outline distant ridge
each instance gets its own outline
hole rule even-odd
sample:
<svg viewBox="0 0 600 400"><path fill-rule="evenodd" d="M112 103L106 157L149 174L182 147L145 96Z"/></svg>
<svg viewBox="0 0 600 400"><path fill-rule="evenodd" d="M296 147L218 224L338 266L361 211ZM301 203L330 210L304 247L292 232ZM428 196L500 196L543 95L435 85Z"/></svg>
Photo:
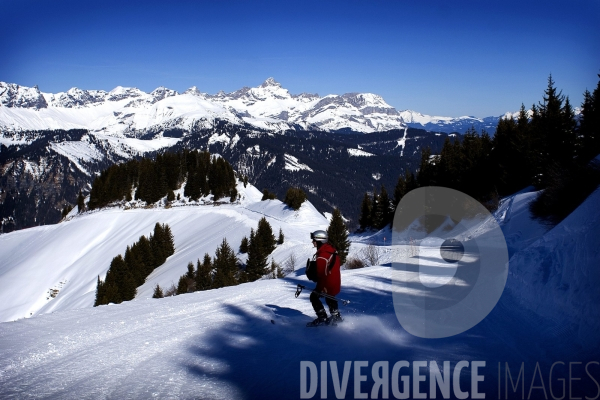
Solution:
<svg viewBox="0 0 600 400"><path fill-rule="evenodd" d="M410 127L432 131L450 133L454 132L463 133L473 126L478 131L484 129L492 135L500 117L477 118L468 116L456 118L425 115L411 110L398 111L377 94L369 93L348 93L341 95L331 94L323 97L310 93L292 94L273 78L269 78L257 87L245 87L230 93L221 92L211 95L194 86L181 93L161 86L148 94L136 88L118 86L110 91L73 88L65 92L53 93L42 92L37 86L27 87L12 83L0 82L0 129L6 133L26 130L81 129L124 137L139 137L150 131L154 132L174 128L190 131L193 126L209 127L211 121L217 119L241 126L246 126L274 132L285 130L310 130L371 133Z"/></svg>

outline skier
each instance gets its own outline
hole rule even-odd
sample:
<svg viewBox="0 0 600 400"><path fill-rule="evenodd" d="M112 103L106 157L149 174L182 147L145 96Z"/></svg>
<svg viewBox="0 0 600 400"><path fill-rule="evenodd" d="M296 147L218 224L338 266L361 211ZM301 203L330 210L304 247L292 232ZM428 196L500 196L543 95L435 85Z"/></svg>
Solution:
<svg viewBox="0 0 600 400"><path fill-rule="evenodd" d="M313 321L306 324L310 327L322 325L335 325L342 320L338 307L338 301L326 297L326 302L329 308L331 317L327 318L327 314L321 301L319 292L335 296L340 292L341 284L340 263L340 259L335 248L328 241L328 233L322 230L318 230L311 233L311 237L313 245L317 250L315 256L313 257L316 264L316 279L317 285L310 296L310 300L318 317Z"/></svg>

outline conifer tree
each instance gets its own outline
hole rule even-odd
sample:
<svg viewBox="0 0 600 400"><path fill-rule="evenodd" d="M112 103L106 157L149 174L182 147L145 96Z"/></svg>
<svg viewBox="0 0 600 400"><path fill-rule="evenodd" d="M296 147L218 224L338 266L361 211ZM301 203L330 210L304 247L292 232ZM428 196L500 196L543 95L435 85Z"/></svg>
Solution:
<svg viewBox="0 0 600 400"><path fill-rule="evenodd" d="M549 184L552 175L557 173L562 169L571 167L574 156L575 145L572 133L567 131L568 127L574 124L572 112L564 108L563 104L565 97L557 89L551 75L548 79L548 86L544 93L543 102L539 104L538 112L533 115L532 120L533 132L536 139L534 146L539 151L539 159L537 160L536 179L534 183L539 187L545 187Z"/></svg>
<svg viewBox="0 0 600 400"><path fill-rule="evenodd" d="M531 158L531 151L528 139L528 117L524 106L522 103L517 121L510 117L504 118L499 121L493 141L493 148L491 152L491 156L494 167L493 180L500 194L505 195L511 194L531 184L533 180L533 174L530 162Z"/></svg>
<svg viewBox="0 0 600 400"><path fill-rule="evenodd" d="M230 188L229 197L230 202L232 202L232 203L236 201L238 196L238 192L236 187L232 187L234 188Z"/></svg>
<svg viewBox="0 0 600 400"><path fill-rule="evenodd" d="M177 295L184 294L188 292L188 284L186 275L182 275L179 279L176 293Z"/></svg>
<svg viewBox="0 0 600 400"><path fill-rule="evenodd" d="M80 189L77 200L78 209L78 213L82 213L85 209L85 199L83 195L81 190Z"/></svg>
<svg viewBox="0 0 600 400"><path fill-rule="evenodd" d="M250 239L248 243L248 259L246 265L245 274L247 281L253 281L259 279L269 272L267 258L275 250L276 244L275 238L272 231L272 228L264 216L262 217L258 224L256 232L252 229L251 230Z"/></svg>
<svg viewBox="0 0 600 400"><path fill-rule="evenodd" d="M372 209L373 207L371 199L368 193L365 193L361 206L361 213L359 219L360 230L363 231L372 227Z"/></svg>
<svg viewBox="0 0 600 400"><path fill-rule="evenodd" d="M164 298L164 296L163 291L159 285L158 283L156 286L152 297L155 298Z"/></svg>
<svg viewBox="0 0 600 400"><path fill-rule="evenodd" d="M269 272L267 258L270 253L266 253L265 249L261 244L258 235L251 235L248 248L248 257L245 270L245 276L248 281L254 281L259 279Z"/></svg>
<svg viewBox="0 0 600 400"><path fill-rule="evenodd" d="M301 189L292 187L287 190L285 198L284 203L294 210L298 210L306 199L306 193Z"/></svg>
<svg viewBox="0 0 600 400"><path fill-rule="evenodd" d="M142 263L142 275L145 277L149 275L157 266L162 264L165 260L157 260L154 256L150 242L145 236L141 236L138 242L131 247L136 249L139 253Z"/></svg>
<svg viewBox="0 0 600 400"><path fill-rule="evenodd" d="M100 276L98 276L97 281L97 286L95 298L94 307L104 304L108 304L104 302L105 294L104 282L100 279Z"/></svg>
<svg viewBox="0 0 600 400"><path fill-rule="evenodd" d="M398 178L396 185L394 189L394 195L393 201L394 209L397 207L401 200L407 192L407 186L406 181L402 175L401 174Z"/></svg>
<svg viewBox="0 0 600 400"><path fill-rule="evenodd" d="M432 156L431 154L431 150L429 147L422 149L421 155L421 159L419 169L417 173L417 180L421 186L433 186L436 184L435 173L435 168L431 160Z"/></svg>
<svg viewBox="0 0 600 400"><path fill-rule="evenodd" d="M210 256L207 252L204 256L202 264L198 258L195 280L196 280L196 289L197 291L210 289L212 286L212 268L213 270L212 261Z"/></svg>
<svg viewBox="0 0 600 400"><path fill-rule="evenodd" d="M174 201L175 199L175 195L173 191L174 190L169 190L167 196L167 201L170 202Z"/></svg>
<svg viewBox="0 0 600 400"><path fill-rule="evenodd" d="M336 249L340 258L340 265L345 264L350 247L350 242L348 239L349 234L346 226L343 220L341 213L338 208L334 208L331 221L327 230L329 241Z"/></svg>
<svg viewBox="0 0 600 400"><path fill-rule="evenodd" d="M240 247L239 248L239 252L243 254L246 254L248 251L249 242L247 237L245 236L244 236L241 241Z"/></svg>
<svg viewBox="0 0 600 400"><path fill-rule="evenodd" d="M284 235L281 228L280 227L278 239L277 242L277 244L280 245L284 243Z"/></svg>
<svg viewBox="0 0 600 400"><path fill-rule="evenodd" d="M215 271L213 279L213 287L217 288L236 285L237 283L236 277L238 268L237 266L238 262L234 252L228 244L226 239L223 238L222 244L217 248L214 259L213 264Z"/></svg>
<svg viewBox="0 0 600 400"><path fill-rule="evenodd" d="M393 214L393 210L389 196L386 189L382 183L380 195L380 199L381 215L382 215L381 219L381 223L379 227L380 229L386 226L392 222Z"/></svg>
<svg viewBox="0 0 600 400"><path fill-rule="evenodd" d="M263 195L261 199L261 201L269 200L273 200L276 199L276 195L275 194L268 191L268 189L264 188L262 194L263 192Z"/></svg>
<svg viewBox="0 0 600 400"><path fill-rule="evenodd" d="M371 227L378 230L381 225L382 221L382 214L383 210L379 195L376 189L374 189L372 202L371 215Z"/></svg>
<svg viewBox="0 0 600 400"><path fill-rule="evenodd" d="M192 262L189 262L187 268L187 272L185 276L190 280L194 280L195 276L194 266Z"/></svg>
<svg viewBox="0 0 600 400"><path fill-rule="evenodd" d="M581 106L580 123L578 129L577 154L577 158L580 165L585 165L590 160L600 153L600 79L592 94L587 89L584 94L584 100ZM600 78L600 74L597 76Z"/></svg>
<svg viewBox="0 0 600 400"><path fill-rule="evenodd" d="M259 221L255 236L255 238L259 245L267 256L274 251L276 246L276 242L274 234L271 226L265 217L262 217Z"/></svg>

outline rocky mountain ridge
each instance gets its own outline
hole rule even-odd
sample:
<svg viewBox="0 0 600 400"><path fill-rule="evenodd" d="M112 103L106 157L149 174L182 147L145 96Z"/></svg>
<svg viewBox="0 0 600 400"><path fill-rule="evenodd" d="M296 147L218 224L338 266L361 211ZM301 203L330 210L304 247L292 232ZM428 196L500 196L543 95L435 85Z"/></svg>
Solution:
<svg viewBox="0 0 600 400"><path fill-rule="evenodd" d="M409 110L399 111L385 102L381 96L370 93L348 93L341 95L332 94L323 97L311 93L292 94L271 77L257 87L245 87L230 93L220 92L214 95L202 92L195 86L182 93L161 86L149 93L133 88L119 86L108 92L103 90L84 90L76 88L55 94L41 92L37 86L30 88L11 83L0 82L0 129L7 141L7 134L25 130L70 129L87 129L93 132L101 132L124 137L139 137L150 131L158 131L175 127L188 130L199 121L224 120L242 126L246 125L275 132L289 129L372 133L408 127L448 133L454 132L463 133L469 128L483 129L493 134L500 116L487 118L463 117L458 118L430 116Z"/></svg>

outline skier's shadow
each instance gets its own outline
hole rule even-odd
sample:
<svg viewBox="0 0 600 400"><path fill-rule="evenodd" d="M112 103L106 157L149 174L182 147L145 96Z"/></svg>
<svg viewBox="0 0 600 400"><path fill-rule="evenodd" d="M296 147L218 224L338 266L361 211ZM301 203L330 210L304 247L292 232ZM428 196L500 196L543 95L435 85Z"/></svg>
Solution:
<svg viewBox="0 0 600 400"><path fill-rule="evenodd" d="M281 307L276 305L270 304L266 304L265 306L271 310L277 317L283 317L290 318L303 316L304 314L300 311L299 310L286 307Z"/></svg>

